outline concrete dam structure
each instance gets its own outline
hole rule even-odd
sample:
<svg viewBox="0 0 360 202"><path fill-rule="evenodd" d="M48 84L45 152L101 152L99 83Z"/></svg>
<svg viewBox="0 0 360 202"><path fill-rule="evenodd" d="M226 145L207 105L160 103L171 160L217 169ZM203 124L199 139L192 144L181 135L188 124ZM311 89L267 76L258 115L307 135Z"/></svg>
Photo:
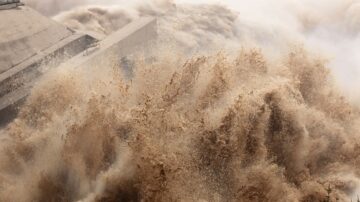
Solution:
<svg viewBox="0 0 360 202"><path fill-rule="evenodd" d="M106 38L102 39L96 37L91 34L79 33L66 27L59 23L42 15L23 4L18 0L0 0L0 20L0 125L5 126L3 125L15 118L19 107L25 100L35 82L46 72L52 68L61 68L62 65L78 67L106 61L104 58L110 55L117 58L120 63L121 58L138 50L142 50L152 41L156 38L156 19L152 18L140 18L130 23Z"/></svg>

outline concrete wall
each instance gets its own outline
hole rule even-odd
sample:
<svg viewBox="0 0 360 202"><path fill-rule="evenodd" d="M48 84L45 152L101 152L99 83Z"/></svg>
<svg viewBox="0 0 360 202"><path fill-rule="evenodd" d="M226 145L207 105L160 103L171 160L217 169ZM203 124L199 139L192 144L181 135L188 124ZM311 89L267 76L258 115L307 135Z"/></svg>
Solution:
<svg viewBox="0 0 360 202"><path fill-rule="evenodd" d="M114 33L102 41L92 48L78 55L62 65L63 66L71 66L76 68L85 67L91 65L96 66L113 65L114 60L109 60L109 57L113 59L114 57L120 60L122 57L135 52L143 51L150 46L152 42L156 40L157 34L157 22L155 18L148 17L144 17L137 20L129 24L122 29Z"/></svg>
<svg viewBox="0 0 360 202"><path fill-rule="evenodd" d="M79 68L86 67L90 65L100 66L107 65L114 65L113 62L117 61L121 64L121 58L129 54L147 49L156 38L157 36L156 18L141 18L129 24L120 30L114 33L108 37L82 52L83 48L79 48L87 45L91 39L84 37L79 37L79 39L68 43L64 42L63 46L57 44L49 50L48 59L52 58L52 53L60 52L64 52L66 47L70 46L70 50L73 50L73 52L78 54L60 65L58 68L67 67ZM41 56L29 58L28 61L17 66L0 75L0 126L5 124L15 117L19 106L26 98L30 93L33 83L40 74L37 69L47 57ZM109 60L109 57L116 59L114 60ZM74 52L73 48L77 49ZM70 44L76 44L73 46Z"/></svg>
<svg viewBox="0 0 360 202"><path fill-rule="evenodd" d="M38 13L29 7L21 6L16 9L2 10L0 12L0 74L23 62L29 58L36 56L40 52L58 43L68 37L69 37L75 33L62 25Z"/></svg>

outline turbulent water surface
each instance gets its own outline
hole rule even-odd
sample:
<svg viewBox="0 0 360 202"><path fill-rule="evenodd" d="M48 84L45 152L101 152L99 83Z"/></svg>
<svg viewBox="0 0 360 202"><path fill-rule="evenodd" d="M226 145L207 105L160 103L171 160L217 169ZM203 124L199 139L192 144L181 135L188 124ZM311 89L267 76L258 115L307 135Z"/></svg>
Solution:
<svg viewBox="0 0 360 202"><path fill-rule="evenodd" d="M132 79L125 78L119 66L92 66L82 69L65 68L52 70L35 86L17 118L4 129L0 138L0 201L174 201L305 201L351 201L360 191L360 114L355 95L349 98L346 92L356 92L354 87L348 91L339 88L339 78L335 73L338 61L350 61L341 57L329 62L323 54L308 48L316 43L308 43L294 33L276 29L282 34L271 33L265 24L254 24L239 12L220 5L187 5L166 1L151 1L124 6L100 5L88 5L99 2L47 1L40 5L40 1L28 0L29 4L44 12L70 27L85 32L90 31L105 35L109 34L140 16L159 16L159 44L153 47L150 61L141 56L134 56L134 70ZM309 32L322 22L319 17L303 14L304 32ZM347 10L339 5L356 8L356 0L337 5L339 11ZM354 62L349 68L356 68L356 60L350 60Z"/></svg>

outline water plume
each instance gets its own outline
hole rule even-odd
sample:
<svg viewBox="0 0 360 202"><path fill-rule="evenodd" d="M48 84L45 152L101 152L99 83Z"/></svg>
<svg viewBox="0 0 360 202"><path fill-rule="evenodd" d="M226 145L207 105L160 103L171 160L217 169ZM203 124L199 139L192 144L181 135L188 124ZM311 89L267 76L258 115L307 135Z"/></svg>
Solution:
<svg viewBox="0 0 360 202"><path fill-rule="evenodd" d="M329 41L335 39L332 33L325 39L319 39L329 30L341 27L340 38L357 37L356 1L339 2L334 0L335 10L330 6L318 14L312 10L293 1L283 4L276 4L275 9L291 8L271 19L266 19L252 9L254 5L265 5L242 1L238 3L252 8L247 12L240 9L240 14L221 5L181 5L168 1L156 1L131 7L102 5L98 6L91 5L87 0L60 4L72 9L54 7L49 14L59 21L76 30L107 35L138 17L150 15L159 17L159 41L174 44L170 46L153 48L151 61L135 56L133 78L126 78L119 66L92 66L82 69L65 68L52 70L37 84L14 122L0 132L0 201L198 201L326 201L348 201L356 196L360 190L359 155L360 109L338 89L337 75L331 73L335 64L347 65L349 61L336 49L341 57L334 63L316 51L308 51L309 44L329 47ZM346 16L346 23L331 23ZM305 48L291 45L303 42ZM248 48L249 44L260 48ZM266 24L274 25L277 31ZM249 19L242 12L254 18Z"/></svg>
<svg viewBox="0 0 360 202"><path fill-rule="evenodd" d="M278 63L272 63L257 49L243 49L234 55L224 52L190 58L163 54L156 56L157 60L150 63L141 59L136 60L134 76L131 82L125 81L119 67L90 67L86 69L67 69L55 70L36 86L16 120L9 125L1 142L0 171L1 188L0 197L2 201L117 201L176 201L321 201L326 199L328 186L332 188L331 199L349 200L357 191L359 179L358 167L359 145L358 136L359 110L350 104L334 89L331 77L324 61L313 57L302 49L294 49Z"/></svg>

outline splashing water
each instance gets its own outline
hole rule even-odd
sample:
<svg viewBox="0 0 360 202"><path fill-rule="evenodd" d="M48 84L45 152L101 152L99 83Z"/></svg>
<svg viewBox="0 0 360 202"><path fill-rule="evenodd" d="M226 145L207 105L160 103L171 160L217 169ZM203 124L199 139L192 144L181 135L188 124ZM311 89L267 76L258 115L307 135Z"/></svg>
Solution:
<svg viewBox="0 0 360 202"><path fill-rule="evenodd" d="M135 61L133 78L129 82L122 74L121 67L113 66L98 67L93 65L85 69L66 68L53 70L44 77L33 90L16 120L0 133L0 201L210 201L325 201L329 195L331 200L349 201L360 191L360 138L360 109L348 101L338 90L325 60L301 48L291 47L279 52L279 58L274 59L273 55L264 53L261 49L239 48L235 51L216 51L225 46L239 47L239 42L244 40L234 28L237 18L235 13L220 6L203 5L186 7L177 6L175 13L163 10L158 6L139 9L135 14L129 11L96 8L78 8L84 12L63 13L55 18L76 29L108 34L144 13L161 16L159 26L161 41L175 41L175 47L155 48L153 52L155 60L150 62L139 57ZM198 18L186 15L193 8L200 12ZM119 16L117 10L132 13ZM225 15L213 15L220 10ZM213 16L210 25L208 16ZM210 53L209 49L215 50L215 54ZM168 38L169 33L176 34Z"/></svg>
<svg viewBox="0 0 360 202"><path fill-rule="evenodd" d="M312 57L300 49L293 50L280 64L269 64L263 54L257 50L242 49L236 57L223 53L207 56L195 57L188 60L179 56L158 56L158 60L150 64L138 59L132 83L124 82L118 67L109 67L82 69L63 69L54 71L36 87L17 119L4 131L7 135L1 142L0 170L1 188L0 196L2 201L117 201L177 201L320 201L325 199L328 184L333 188L333 196L345 201L358 189L359 141L357 135L360 118L358 109L353 107L333 89L327 69L322 61Z"/></svg>

